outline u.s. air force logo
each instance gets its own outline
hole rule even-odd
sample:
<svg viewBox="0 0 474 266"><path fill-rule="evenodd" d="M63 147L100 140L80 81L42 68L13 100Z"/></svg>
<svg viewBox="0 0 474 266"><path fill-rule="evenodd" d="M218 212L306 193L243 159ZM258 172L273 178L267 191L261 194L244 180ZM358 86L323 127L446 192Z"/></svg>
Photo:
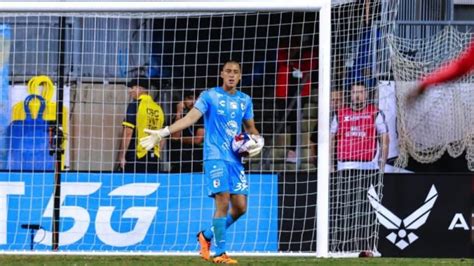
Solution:
<svg viewBox="0 0 474 266"><path fill-rule="evenodd" d="M392 243L395 244L401 251L418 239L418 236L413 231L425 224L438 196L437 190L434 185L432 185L423 205L416 210L404 219L401 219L381 204L380 200L372 184L368 192L368 198L370 203L375 210L378 221L387 229L396 231L396 233L392 232L385 237Z"/></svg>

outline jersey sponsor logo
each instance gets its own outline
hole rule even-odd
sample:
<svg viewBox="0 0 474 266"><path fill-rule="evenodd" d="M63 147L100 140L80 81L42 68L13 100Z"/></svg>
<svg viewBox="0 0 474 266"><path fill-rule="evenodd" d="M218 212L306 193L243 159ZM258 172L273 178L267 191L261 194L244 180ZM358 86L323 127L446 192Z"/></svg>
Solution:
<svg viewBox="0 0 474 266"><path fill-rule="evenodd" d="M148 108L146 108L146 111L147 115L155 116L159 116L159 111L154 109Z"/></svg>
<svg viewBox="0 0 474 266"><path fill-rule="evenodd" d="M220 185L220 180L218 179L214 179L213 182L213 186L214 188L218 188Z"/></svg>
<svg viewBox="0 0 474 266"><path fill-rule="evenodd" d="M344 121L357 121L363 119L371 119L372 114L367 114L357 115L353 114L351 115L347 115L343 117Z"/></svg>
<svg viewBox="0 0 474 266"><path fill-rule="evenodd" d="M147 125L146 127L150 129L157 129L158 127L160 117L160 113L159 110L155 110L150 108L146 108L147 118Z"/></svg>
<svg viewBox="0 0 474 266"><path fill-rule="evenodd" d="M398 217L388 209L382 205L372 184L368 192L369 202L375 210L378 221L387 229L396 231L398 233L392 232L386 236L388 240L402 250L403 250L419 238L413 231L425 224L438 196L437 190L434 185L432 185L423 205L421 206L408 216L402 220L402 219Z"/></svg>
<svg viewBox="0 0 474 266"><path fill-rule="evenodd" d="M230 108L234 110L238 109L238 107L237 103L232 101L231 103L230 101Z"/></svg>
<svg viewBox="0 0 474 266"><path fill-rule="evenodd" d="M240 106L241 104L241 109L243 112L246 108L246 107L245 103L241 102Z"/></svg>
<svg viewBox="0 0 474 266"><path fill-rule="evenodd" d="M367 134L360 126L351 126L349 131L345 132L345 136L348 137L357 137L364 138L368 135Z"/></svg>
<svg viewBox="0 0 474 266"><path fill-rule="evenodd" d="M209 175L211 179L214 179L222 177L224 172L222 168L217 168L217 165L213 165L213 169L209 172Z"/></svg>
<svg viewBox="0 0 474 266"><path fill-rule="evenodd" d="M226 107L226 101L225 100L221 100L220 102L219 100L219 105L222 107Z"/></svg>

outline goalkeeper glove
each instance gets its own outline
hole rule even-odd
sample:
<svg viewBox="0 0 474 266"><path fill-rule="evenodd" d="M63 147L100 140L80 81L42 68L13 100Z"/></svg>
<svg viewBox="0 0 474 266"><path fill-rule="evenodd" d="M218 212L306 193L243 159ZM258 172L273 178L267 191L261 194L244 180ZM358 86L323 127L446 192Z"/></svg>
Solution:
<svg viewBox="0 0 474 266"><path fill-rule="evenodd" d="M256 144L249 148L248 153L249 153L248 157L254 157L258 155L260 153L264 146L264 139L262 136L258 135L250 135L250 136L256 143Z"/></svg>
<svg viewBox="0 0 474 266"><path fill-rule="evenodd" d="M144 132L149 134L148 136L141 138L140 139L140 145L146 149L148 151L152 149L155 145L158 145L162 138L164 138L170 135L170 132L168 126L162 129L156 130L145 129Z"/></svg>

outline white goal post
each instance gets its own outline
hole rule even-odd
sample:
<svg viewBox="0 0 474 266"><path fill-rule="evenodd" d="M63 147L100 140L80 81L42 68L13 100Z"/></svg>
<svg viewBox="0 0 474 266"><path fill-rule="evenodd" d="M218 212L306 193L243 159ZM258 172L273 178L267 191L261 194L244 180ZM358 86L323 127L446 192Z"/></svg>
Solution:
<svg viewBox="0 0 474 266"><path fill-rule="evenodd" d="M318 1L295 1L291 2L278 0L279 1L241 1L237 2L215 1L182 1L136 2L103 2L99 3L91 2L38 2L34 5L29 5L19 2L3 2L0 11L5 12L220 12L224 11L228 12L283 11L318 11L326 6L330 7L330 1L326 0Z"/></svg>

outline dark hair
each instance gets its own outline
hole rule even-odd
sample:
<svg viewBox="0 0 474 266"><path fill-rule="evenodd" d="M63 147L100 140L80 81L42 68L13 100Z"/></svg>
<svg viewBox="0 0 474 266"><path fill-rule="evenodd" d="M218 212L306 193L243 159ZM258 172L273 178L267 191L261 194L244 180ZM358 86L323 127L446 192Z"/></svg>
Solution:
<svg viewBox="0 0 474 266"><path fill-rule="evenodd" d="M189 90L184 90L183 94L184 98L193 97L197 96L196 95L196 91L192 89L187 89Z"/></svg>
<svg viewBox="0 0 474 266"><path fill-rule="evenodd" d="M132 86L137 86L141 87L145 89L149 89L150 85L151 85L150 80L150 79L146 77L143 77L139 76L141 77L136 77L132 78L129 82L127 82L126 86L130 88L134 87Z"/></svg>
<svg viewBox="0 0 474 266"><path fill-rule="evenodd" d="M233 63L233 64L237 64L239 67L240 69L241 65L240 67L240 62L239 62L235 60L229 59L231 60L228 60L223 64L221 69L223 70L226 64Z"/></svg>
<svg viewBox="0 0 474 266"><path fill-rule="evenodd" d="M362 86L366 88L367 87L365 83L366 82L360 81L356 81L352 83L351 88L355 86Z"/></svg>

